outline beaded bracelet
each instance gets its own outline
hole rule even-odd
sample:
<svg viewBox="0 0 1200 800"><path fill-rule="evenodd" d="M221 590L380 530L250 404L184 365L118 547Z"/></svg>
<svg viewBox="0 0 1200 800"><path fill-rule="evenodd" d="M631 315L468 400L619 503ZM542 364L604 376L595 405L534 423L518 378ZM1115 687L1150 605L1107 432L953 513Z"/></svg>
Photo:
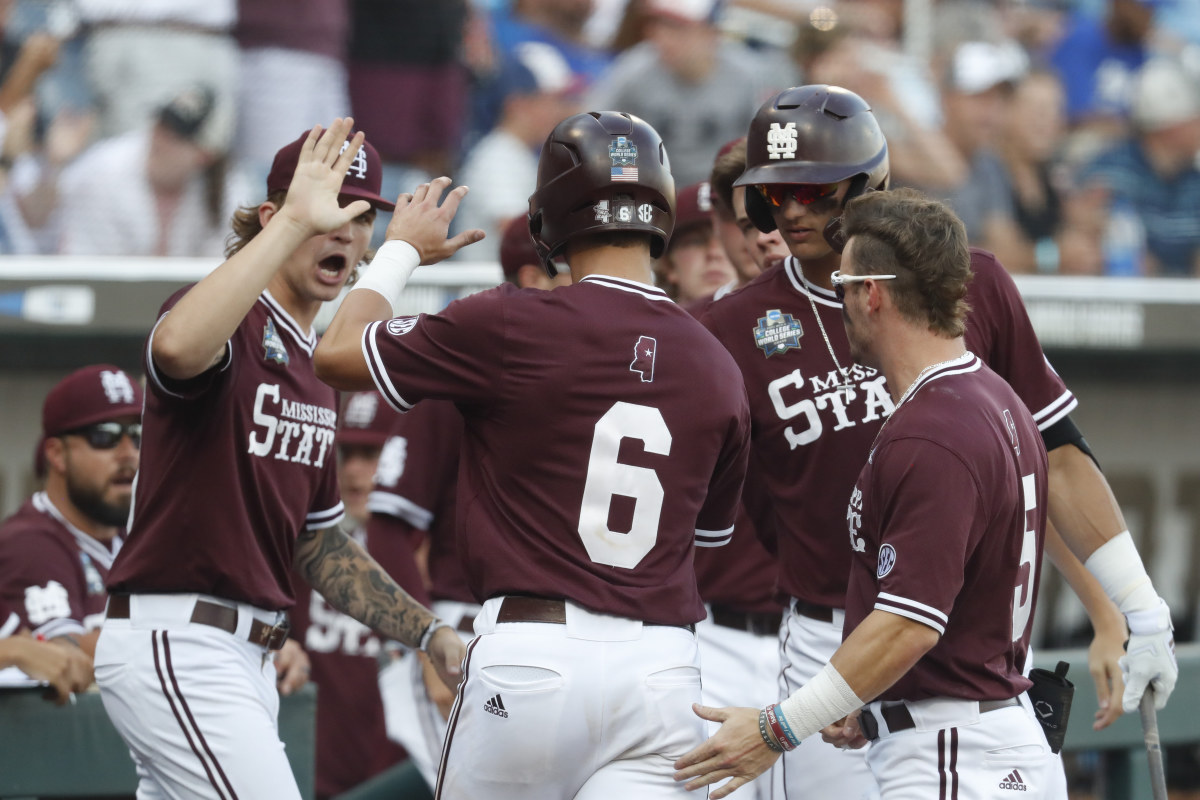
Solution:
<svg viewBox="0 0 1200 800"><path fill-rule="evenodd" d="M762 709L759 715L759 728L761 737L770 750L780 753L784 752L784 748L772 733L768 725L766 709Z"/></svg>
<svg viewBox="0 0 1200 800"><path fill-rule="evenodd" d="M800 742L795 736L783 718L781 710L778 703L765 708L765 717L771 731L785 751L790 751L799 746Z"/></svg>

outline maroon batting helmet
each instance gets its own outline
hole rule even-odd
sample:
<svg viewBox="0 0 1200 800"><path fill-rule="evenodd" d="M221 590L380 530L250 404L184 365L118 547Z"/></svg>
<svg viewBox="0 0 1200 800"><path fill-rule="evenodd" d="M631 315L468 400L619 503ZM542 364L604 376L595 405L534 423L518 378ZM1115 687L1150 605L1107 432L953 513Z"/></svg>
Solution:
<svg viewBox="0 0 1200 800"><path fill-rule="evenodd" d="M746 169L733 185L750 187L761 184L825 184L855 178L842 203L869 189L887 189L889 177L889 164L886 140L870 107L859 95L837 86L809 85L786 89L766 101L753 118L748 132ZM748 191L745 196L747 214L760 231L769 232L776 228L769 206L757 191Z"/></svg>
<svg viewBox="0 0 1200 800"><path fill-rule="evenodd" d="M552 278L558 273L550 261L561 253L569 240L580 235L604 232L639 231L651 234L651 256L660 257L671 234L675 211L675 188L666 151L659 134L645 121L628 113L607 111L576 114L561 121L550 134L542 150L539 163L537 189L529 198L529 229L544 267Z"/></svg>

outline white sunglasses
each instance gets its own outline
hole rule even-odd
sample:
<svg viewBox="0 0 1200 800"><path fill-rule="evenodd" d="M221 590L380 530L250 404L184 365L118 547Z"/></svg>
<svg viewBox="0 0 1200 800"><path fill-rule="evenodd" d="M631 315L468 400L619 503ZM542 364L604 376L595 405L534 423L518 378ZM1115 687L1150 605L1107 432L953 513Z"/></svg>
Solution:
<svg viewBox="0 0 1200 800"><path fill-rule="evenodd" d="M894 274L876 274L850 275L844 274L839 270L832 272L830 277L831 283L835 289L835 293L839 302L844 301L845 288L845 284L863 282L869 280L885 280L896 279L898 276Z"/></svg>

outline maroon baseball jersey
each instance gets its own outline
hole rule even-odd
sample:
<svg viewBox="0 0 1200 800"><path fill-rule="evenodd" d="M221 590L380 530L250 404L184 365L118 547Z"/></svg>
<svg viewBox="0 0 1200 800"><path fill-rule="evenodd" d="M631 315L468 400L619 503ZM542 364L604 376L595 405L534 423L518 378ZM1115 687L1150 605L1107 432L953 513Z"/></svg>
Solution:
<svg viewBox="0 0 1200 800"><path fill-rule="evenodd" d="M1047 457L1038 428L1017 394L973 353L966 354L921 374L879 434L850 497L844 518L852 560L844 630L847 635L874 609L900 615L932 627L941 634L939 642L879 698L916 700L942 696L984 700L1014 697L1030 685L1022 674L1036 600L1046 519Z"/></svg>
<svg viewBox="0 0 1200 800"><path fill-rule="evenodd" d="M344 513L337 486L334 442L337 423L337 402L334 390L316 379L312 364L316 335L304 331L266 291L257 300L228 343L221 364L188 382L171 381L158 371L151 356L152 331L145 348L149 389L143 419L143 441L129 538L109 577L110 592L200 592L273 610L290 607L294 600L290 577L295 541L301 530L330 527L340 521ZM163 305L167 313L183 290Z"/></svg>
<svg viewBox="0 0 1200 800"><path fill-rule="evenodd" d="M695 567L699 590L704 601L723 608L748 612L768 612L780 610L781 602L777 595L778 560L759 540L751 514L746 511L746 503L757 488L755 476L748 474L743 493L743 506L739 511L730 543L718 548L698 547L695 554ZM728 295L728 290L716 293L683 305L684 309L697 318L715 301Z"/></svg>
<svg viewBox="0 0 1200 800"><path fill-rule="evenodd" d="M397 419L381 456L368 506L373 514L394 518L414 530L426 533L429 541L428 561L429 593L433 599L472 603L478 601L471 593L457 548L455 511L463 418L453 403L443 400L431 400L419 404ZM383 535L396 536L394 532L372 537L372 545Z"/></svg>
<svg viewBox="0 0 1200 800"><path fill-rule="evenodd" d="M122 543L120 536L109 543L100 542L72 525L59 511L44 492L38 492L0 526L0 599L18 615L22 626L47 638L84 632L101 625L106 603L105 580Z"/></svg>
<svg viewBox="0 0 1200 800"><path fill-rule="evenodd" d="M731 352L742 371L750 401L753 433L752 464L772 502L769 523L755 516L755 523L774 528L779 556L781 589L787 594L815 604L843 608L851 559L842 539L845 521L842 499L849 496L875 434L894 408L882 373L853 363L835 294L806 281L795 258L789 257L780 265L766 270L747 286L710 305L701 320ZM1009 382L1043 428L1059 420L1078 403L1046 361L1012 279L990 254L972 249L971 261L975 276L968 291L967 349L977 353ZM846 373L850 392L838 388L841 380L829 347Z"/></svg>
<svg viewBox="0 0 1200 800"><path fill-rule="evenodd" d="M362 344L377 387L398 410L407 410L420 399L454 399L465 420L458 490L458 530L469 583L476 598L517 593L568 598L591 610L657 623L686 624L705 616L694 577L692 546L697 538L712 544L731 537L748 453L749 415L739 373L728 352L659 289L629 280L593 275L549 293L503 286L454 302L440 315L401 318L369 325Z"/></svg>
<svg viewBox="0 0 1200 800"><path fill-rule="evenodd" d="M312 665L311 679L318 686L316 736L316 792L319 797L332 797L350 789L399 760L403 752L388 742L377 678L381 641L368 627L332 607L297 574L292 577L297 601L291 613L291 636L305 648ZM360 529L350 535L366 546L366 533Z"/></svg>

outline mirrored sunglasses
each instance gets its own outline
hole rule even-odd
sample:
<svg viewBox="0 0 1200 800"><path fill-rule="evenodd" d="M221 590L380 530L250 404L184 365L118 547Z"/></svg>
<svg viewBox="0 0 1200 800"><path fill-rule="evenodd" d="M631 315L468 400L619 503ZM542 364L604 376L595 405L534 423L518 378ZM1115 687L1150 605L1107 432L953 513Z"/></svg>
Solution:
<svg viewBox="0 0 1200 800"><path fill-rule="evenodd" d="M123 436L128 435L134 447L140 449L142 434L142 425L138 423L132 423L124 425L116 422L104 422L68 431L62 435L75 435L83 437L93 449L104 450L115 448Z"/></svg>
<svg viewBox="0 0 1200 800"><path fill-rule="evenodd" d="M838 183L829 184L764 184L756 185L756 189L763 198L775 208L782 208L789 196L802 206L809 206L821 200L832 198L837 195Z"/></svg>

